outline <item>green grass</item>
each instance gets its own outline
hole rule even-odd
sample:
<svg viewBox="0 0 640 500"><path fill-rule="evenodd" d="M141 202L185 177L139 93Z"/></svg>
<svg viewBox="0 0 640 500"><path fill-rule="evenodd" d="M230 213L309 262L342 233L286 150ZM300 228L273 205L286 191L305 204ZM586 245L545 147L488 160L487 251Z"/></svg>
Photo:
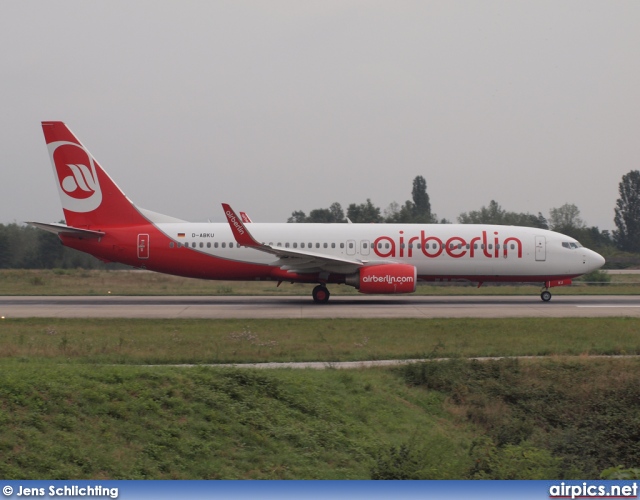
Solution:
<svg viewBox="0 0 640 500"><path fill-rule="evenodd" d="M414 386L446 394L451 412L482 429L486 433L471 450L476 462L473 478L514 479L523 475L522 466L529 467L530 478L562 477L567 478L598 477L603 470L624 464L628 467L640 465L640 447L636 436L640 427L640 359L598 360L573 359L569 360L524 361L506 360L488 363L461 361L406 366L401 369L407 382Z"/></svg>
<svg viewBox="0 0 640 500"><path fill-rule="evenodd" d="M450 357L540 355L640 354L640 318L530 318L496 319L260 319L232 320L179 319L160 320L138 319L35 319L5 319L0 321L0 359L13 360L116 364L241 363L251 362L340 361Z"/></svg>
<svg viewBox="0 0 640 500"><path fill-rule="evenodd" d="M0 477L7 479L456 479L476 478L517 479L597 479L602 469L639 467L638 429L640 425L640 362L636 359L593 359L594 354L640 354L640 319L633 318L328 320L255 320L33 319L0 320ZM455 359L395 368L358 370L262 370L209 367L144 366L153 364L300 361L336 361L423 357ZM550 355L549 359L474 362L468 356Z"/></svg>
<svg viewBox="0 0 640 500"><path fill-rule="evenodd" d="M483 478L506 479L596 479L603 468L637 466L640 456L637 439L640 410L640 361L627 359L554 361L492 361L480 363L463 360L422 364L393 369L343 370L272 370L74 365L24 363L1 367L0 376L0 476L4 479L455 479Z"/></svg>
<svg viewBox="0 0 640 500"><path fill-rule="evenodd" d="M278 287L276 282L228 281L210 281L179 277L144 271L125 271L71 270L56 269L52 270L21 270L0 270L0 295L181 295L204 295L208 296L225 295L310 295L314 285L284 283ZM498 285L486 284L479 288L473 283L456 283L454 284L420 284L416 293L422 295L536 295L540 289L540 285ZM577 280L574 285L567 287L558 287L553 289L553 294L640 294L640 277L636 275L612 275L611 283L603 286L590 286ZM354 288L343 285L328 285L332 294L341 295L359 295Z"/></svg>
<svg viewBox="0 0 640 500"><path fill-rule="evenodd" d="M0 451L0 477L7 479L60 479L67 478L130 479L294 479L368 479L377 457L393 444L417 442L431 451L422 468L425 476L449 478L462 477L472 464L467 452L471 435L446 419L441 407L442 396L408 388L400 378L379 370L349 373L306 371L259 371L200 368L196 369L25 365L0 374Z"/></svg>

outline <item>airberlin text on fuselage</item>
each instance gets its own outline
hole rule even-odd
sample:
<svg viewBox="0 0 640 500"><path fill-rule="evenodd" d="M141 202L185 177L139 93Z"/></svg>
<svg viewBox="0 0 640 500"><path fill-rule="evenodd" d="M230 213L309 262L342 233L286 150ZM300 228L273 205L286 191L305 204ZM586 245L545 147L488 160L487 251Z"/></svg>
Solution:
<svg viewBox="0 0 640 500"><path fill-rule="evenodd" d="M374 253L380 257L406 257L410 258L414 256L414 249L419 248L424 256L431 258L437 258L444 253L453 258L484 256L486 258L496 258L501 255L506 258L511 253L517 252L517 258L522 258L522 243L520 239L513 237L508 237L501 241L497 231L493 233L493 237L487 235L487 231L482 231L480 235L467 240L458 236L452 236L445 241L437 236L428 236L423 229L419 236L405 237L401 230L397 239L387 236L380 236L374 242L373 247Z"/></svg>

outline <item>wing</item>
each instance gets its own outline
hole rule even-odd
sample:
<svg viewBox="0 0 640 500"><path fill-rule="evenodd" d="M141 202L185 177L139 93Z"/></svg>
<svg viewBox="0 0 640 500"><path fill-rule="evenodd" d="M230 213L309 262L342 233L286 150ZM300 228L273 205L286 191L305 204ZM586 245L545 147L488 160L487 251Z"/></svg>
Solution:
<svg viewBox="0 0 640 500"><path fill-rule="evenodd" d="M333 273L346 274L354 273L359 268L372 263L358 259L349 259L296 249L283 248L265 244L256 241L242 221L228 204L223 202L222 206L236 241L239 245L274 255L278 258L272 265L277 266L286 271L302 273L329 272Z"/></svg>

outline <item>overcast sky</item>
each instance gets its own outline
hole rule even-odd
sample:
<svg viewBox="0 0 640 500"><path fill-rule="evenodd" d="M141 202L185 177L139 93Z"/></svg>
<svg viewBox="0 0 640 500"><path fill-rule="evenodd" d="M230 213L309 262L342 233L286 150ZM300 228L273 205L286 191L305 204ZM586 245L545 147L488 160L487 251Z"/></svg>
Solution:
<svg viewBox="0 0 640 500"><path fill-rule="evenodd" d="M495 199L508 211L543 213L567 203L577 204L586 223L611 230L620 177L640 165L640 2L634 1L330 1L32 1L4 1L0 5L0 223L61 220L62 212L40 124L42 120L64 120L131 199L141 207L192 221L223 220L221 201L247 212L257 222L284 222L294 211L328 207L332 202L361 203L368 198L382 208L410 199L413 177L425 176L434 213L454 221L461 212L475 210Z"/></svg>

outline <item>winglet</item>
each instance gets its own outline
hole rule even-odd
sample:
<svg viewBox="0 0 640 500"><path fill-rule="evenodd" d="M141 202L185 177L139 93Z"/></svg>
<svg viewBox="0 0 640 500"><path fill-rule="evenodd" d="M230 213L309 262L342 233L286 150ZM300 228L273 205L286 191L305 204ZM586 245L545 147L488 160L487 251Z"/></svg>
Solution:
<svg viewBox="0 0 640 500"><path fill-rule="evenodd" d="M235 239L239 245L249 247L257 247L261 246L248 231L241 218L237 216L231 207L227 203L222 203L223 210L228 221Z"/></svg>

